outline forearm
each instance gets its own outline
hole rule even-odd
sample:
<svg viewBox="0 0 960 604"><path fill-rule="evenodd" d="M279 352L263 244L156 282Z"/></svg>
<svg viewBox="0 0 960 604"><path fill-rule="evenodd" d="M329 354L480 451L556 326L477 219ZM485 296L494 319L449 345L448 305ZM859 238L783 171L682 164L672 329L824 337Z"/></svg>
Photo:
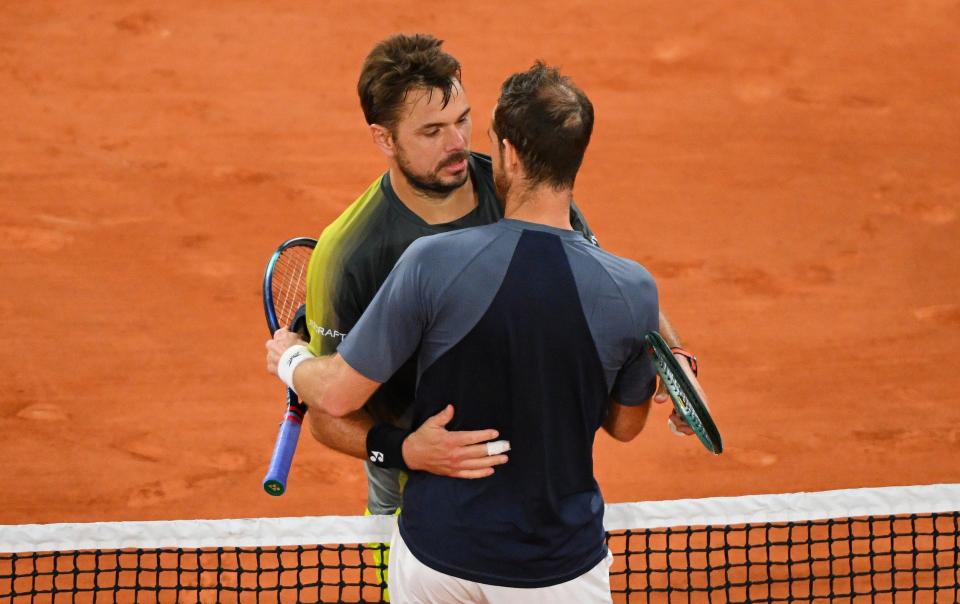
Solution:
<svg viewBox="0 0 960 604"><path fill-rule="evenodd" d="M603 428L614 438L623 442L627 442L633 439L642 431L648 417L650 408L650 399L637 406L624 406L615 401L611 401L607 416L603 423Z"/></svg>
<svg viewBox="0 0 960 604"><path fill-rule="evenodd" d="M367 434L373 424L373 419L365 409L359 410L340 418L334 417L314 407L307 415L312 436L322 444L334 450L359 459L367 459L366 440Z"/></svg>
<svg viewBox="0 0 960 604"><path fill-rule="evenodd" d="M355 370L338 354L327 356L307 358L291 368L293 374L290 382L301 399L310 409L341 418L359 410L379 386L379 382L369 379ZM279 366L286 367L282 356ZM288 371L281 369L281 379Z"/></svg>
<svg viewBox="0 0 960 604"><path fill-rule="evenodd" d="M681 342L679 336L666 316L661 310L659 313L659 332L666 342L671 347L683 347Z"/></svg>
<svg viewBox="0 0 960 604"><path fill-rule="evenodd" d="M311 411L315 411L328 416L327 410L322 408L322 403L327 393L328 386L333 383L336 377L337 371L334 361L335 355L328 355L311 358L302 362L297 366L293 374L293 382L294 388L302 402L308 406Z"/></svg>

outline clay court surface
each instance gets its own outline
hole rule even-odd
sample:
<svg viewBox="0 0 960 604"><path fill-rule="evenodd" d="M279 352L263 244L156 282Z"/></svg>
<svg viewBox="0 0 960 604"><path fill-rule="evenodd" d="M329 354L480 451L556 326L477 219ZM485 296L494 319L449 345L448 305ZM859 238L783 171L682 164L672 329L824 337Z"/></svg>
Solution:
<svg viewBox="0 0 960 604"><path fill-rule="evenodd" d="M667 432L665 407L655 408L646 431L629 445L598 437L597 472L608 502L960 481L960 1L737 2L550 2L548 10L517 1L499 9L488 3L218 2L33 2L7 3L0 18L0 435L0 523L355 514L366 501L362 464L303 439L286 496L270 499L259 487L282 412L282 388L264 369L260 278L271 249L290 235L316 235L385 168L370 140L354 93L359 64L373 43L393 32L432 31L461 60L474 114L474 148L486 152L488 118L502 78L540 58L562 66L595 101L598 125L575 194L605 247L646 264L659 282L662 305L702 362L702 377L728 448L720 458Z"/></svg>

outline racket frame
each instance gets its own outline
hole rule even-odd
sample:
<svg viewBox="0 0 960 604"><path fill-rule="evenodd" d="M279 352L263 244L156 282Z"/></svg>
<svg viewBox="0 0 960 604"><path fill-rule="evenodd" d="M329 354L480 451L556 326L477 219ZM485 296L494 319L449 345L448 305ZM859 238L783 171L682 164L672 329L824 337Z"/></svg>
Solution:
<svg viewBox="0 0 960 604"><path fill-rule="evenodd" d="M289 473L307 408L292 389L287 388L287 407L280 426L270 463L262 484L266 493L272 496L280 496L286 492ZM268 328L271 335L281 327L276 311L272 285L272 277L277 263L285 251L294 247L308 247L313 249L317 243L315 239L307 237L296 237L283 242L273 253L265 268L262 288L264 312Z"/></svg>
<svg viewBox="0 0 960 604"><path fill-rule="evenodd" d="M691 428L707 450L719 456L723 449L722 439L708 408L670 348L658 332L652 331L645 334L645 341L655 367L678 413Z"/></svg>

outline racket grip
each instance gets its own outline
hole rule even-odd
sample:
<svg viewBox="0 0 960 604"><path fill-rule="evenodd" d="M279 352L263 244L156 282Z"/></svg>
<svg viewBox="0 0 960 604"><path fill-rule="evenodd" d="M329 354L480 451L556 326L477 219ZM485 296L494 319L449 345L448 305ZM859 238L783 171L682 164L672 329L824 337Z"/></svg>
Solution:
<svg viewBox="0 0 960 604"><path fill-rule="evenodd" d="M273 496L281 496L286 490L286 486L289 473L301 430L302 423L307 407L298 401L295 394L288 392L290 398L284 418L281 424L268 470L263 482L263 487L266 493Z"/></svg>

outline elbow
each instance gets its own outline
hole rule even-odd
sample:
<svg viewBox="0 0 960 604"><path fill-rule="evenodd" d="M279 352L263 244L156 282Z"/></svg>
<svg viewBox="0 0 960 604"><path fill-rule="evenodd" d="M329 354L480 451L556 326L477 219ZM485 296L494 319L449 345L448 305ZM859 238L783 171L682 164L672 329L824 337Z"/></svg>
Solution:
<svg viewBox="0 0 960 604"><path fill-rule="evenodd" d="M640 405L625 407L613 402L603 427L613 439L626 443L637 437L644 427L649 413L650 401L648 400Z"/></svg>
<svg viewBox="0 0 960 604"><path fill-rule="evenodd" d="M349 367L337 354L333 357L321 357L313 361L308 361L315 369L313 373L305 375L302 369L295 374L297 390L306 404L317 411L334 418L342 418L360 409L379 384L364 377Z"/></svg>
<svg viewBox="0 0 960 604"><path fill-rule="evenodd" d="M301 401L311 410L320 413L338 418L348 414L351 411L345 405L342 397L337 397L336 395L328 385L317 387L316 385L305 380L301 380L296 383L298 388L297 392Z"/></svg>
<svg viewBox="0 0 960 604"><path fill-rule="evenodd" d="M639 435L643 428L643 425L634 427L617 429L609 431L610 435L616 440L620 442L626 443L631 441Z"/></svg>
<svg viewBox="0 0 960 604"><path fill-rule="evenodd" d="M343 418L349 414L353 410L340 407L325 407L325 412L332 417L338 419Z"/></svg>
<svg viewBox="0 0 960 604"><path fill-rule="evenodd" d="M319 392L306 389L298 394L301 402L306 405L311 412L324 415L336 417L341 417L347 414L347 411L341 409L337 402L321 390Z"/></svg>
<svg viewBox="0 0 960 604"><path fill-rule="evenodd" d="M318 398L316 406L318 410L325 414L335 418L342 418L354 411L356 409L348 403L350 402L330 395L326 395Z"/></svg>

